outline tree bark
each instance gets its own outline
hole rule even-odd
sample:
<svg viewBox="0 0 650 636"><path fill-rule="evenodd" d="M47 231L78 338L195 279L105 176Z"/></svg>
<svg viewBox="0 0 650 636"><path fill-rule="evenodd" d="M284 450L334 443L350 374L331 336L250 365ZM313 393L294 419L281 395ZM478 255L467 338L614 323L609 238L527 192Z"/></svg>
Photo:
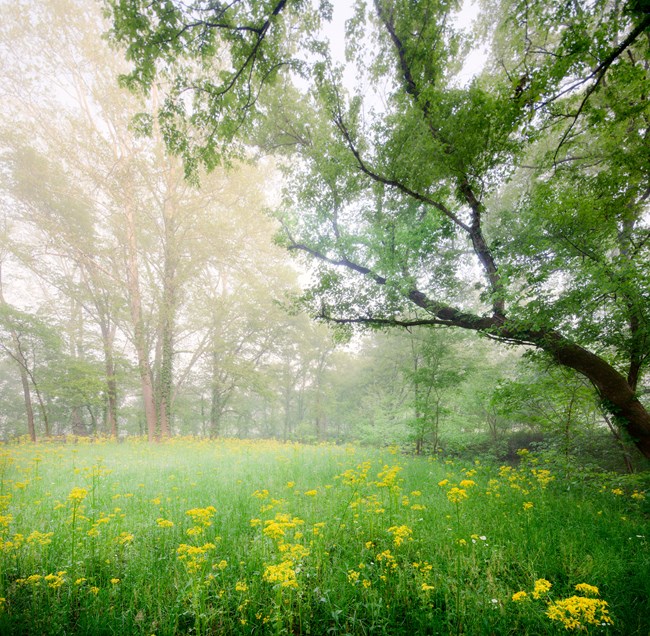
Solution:
<svg viewBox="0 0 650 636"><path fill-rule="evenodd" d="M125 206L125 214L127 238L127 275L130 309L134 332L134 344L138 361L147 430L148 441L153 442L156 438L157 421L151 369L146 344L142 314L137 255L137 242L135 218L131 202L129 200Z"/></svg>
<svg viewBox="0 0 650 636"><path fill-rule="evenodd" d="M19 365L21 382L23 391L27 421L27 428L29 437L32 442L36 442L35 422L28 377L26 372L22 363Z"/></svg>
<svg viewBox="0 0 650 636"><path fill-rule="evenodd" d="M114 331L102 320L100 326L102 336L104 355L104 366L106 377L106 387L107 393L106 398L107 410L105 423L113 438L118 438L117 405L117 385L115 373L115 365L113 353Z"/></svg>

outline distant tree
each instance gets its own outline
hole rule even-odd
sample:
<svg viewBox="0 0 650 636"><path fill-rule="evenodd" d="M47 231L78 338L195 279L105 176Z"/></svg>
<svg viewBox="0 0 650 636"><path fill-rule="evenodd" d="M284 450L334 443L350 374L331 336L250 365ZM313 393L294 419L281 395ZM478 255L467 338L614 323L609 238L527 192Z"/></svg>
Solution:
<svg viewBox="0 0 650 636"><path fill-rule="evenodd" d="M36 441L36 429L32 401L32 390L35 395L42 422L44 435L50 438L52 431L46 401L46 395L43 381L49 367L56 364L61 355L62 342L55 330L30 314L15 309L5 302L0 303L0 351L14 362L21 378L27 418L28 433L32 441Z"/></svg>
<svg viewBox="0 0 650 636"><path fill-rule="evenodd" d="M433 452L439 448L441 419L450 411L444 400L447 393L452 390L458 391L464 379L466 369L459 368L457 359L453 354L453 350L437 330L427 330L415 329L409 336L412 367L404 370L405 375L412 387L414 416L410 423L416 454L421 454L428 442Z"/></svg>

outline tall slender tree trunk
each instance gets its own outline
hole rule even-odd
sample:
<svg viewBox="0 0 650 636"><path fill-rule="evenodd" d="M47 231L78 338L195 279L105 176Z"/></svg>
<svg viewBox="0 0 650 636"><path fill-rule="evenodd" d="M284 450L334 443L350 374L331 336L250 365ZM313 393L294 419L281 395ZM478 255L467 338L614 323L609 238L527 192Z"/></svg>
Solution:
<svg viewBox="0 0 650 636"><path fill-rule="evenodd" d="M104 365L106 380L106 419L105 424L110 433L113 438L117 438L119 433L118 429L117 406L117 385L115 373L115 366L113 350L114 344L115 329L110 327L106 321L102 320L100 326L102 337L104 356Z"/></svg>
<svg viewBox="0 0 650 636"><path fill-rule="evenodd" d="M25 405L26 416L27 420L27 430L31 441L36 443L36 435L34 413L31 395L29 380L27 372L27 363L22 352L18 335L15 330L11 329L11 334L14 351L12 356L18 364ZM7 305L3 294L1 261L0 263L0 306Z"/></svg>
<svg viewBox="0 0 650 636"><path fill-rule="evenodd" d="M157 425L156 411L151 370L145 336L142 311L137 252L137 240L135 216L131 201L127 201L125 208L125 215L127 239L127 276L130 310L134 333L134 344L136 351L144 407L148 441L152 442L156 439Z"/></svg>
<svg viewBox="0 0 650 636"><path fill-rule="evenodd" d="M161 312L161 326L159 335L161 342L161 356L159 374L159 415L161 435L166 438L170 433L170 414L173 396L173 357L174 337L177 297L176 282L177 264L177 250L175 244L175 238L173 212L166 211L164 220L165 226L165 256L163 280L163 294Z"/></svg>
<svg viewBox="0 0 650 636"><path fill-rule="evenodd" d="M29 437L32 442L36 442L36 436L34 414L28 377L24 367L24 359L23 363L19 363L20 375L24 398L27 421L27 428ZM18 350L18 354L22 356L22 355Z"/></svg>

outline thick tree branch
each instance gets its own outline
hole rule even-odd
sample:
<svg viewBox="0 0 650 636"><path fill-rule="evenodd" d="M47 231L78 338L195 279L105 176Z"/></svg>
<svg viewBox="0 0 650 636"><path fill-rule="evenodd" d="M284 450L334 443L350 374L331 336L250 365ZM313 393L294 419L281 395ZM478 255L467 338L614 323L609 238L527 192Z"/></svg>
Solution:
<svg viewBox="0 0 650 636"><path fill-rule="evenodd" d="M503 286L496 263L483 234L481 213L482 205L471 186L467 175L463 174L460 176L459 191L471 210L472 220L470 226L464 223L455 215L447 210L446 215L469 236L475 253L487 277L492 293L493 314L502 319L505 315L505 303ZM383 7L380 0L373 0L379 18L389 34L397 55L400 72L405 92L413 98L414 103L421 111L432 137L443 145L447 154L452 155L454 150L449 141L442 137L439 130L432 123L430 113L431 103L421 99L421 91L414 78L404 42L399 36L395 27L393 13ZM350 140L347 135L348 144L358 162L362 163ZM405 194L411 194L400 187ZM368 174L368 170L361 169Z"/></svg>
<svg viewBox="0 0 650 636"><path fill-rule="evenodd" d="M417 324L446 325L478 332L500 341L514 344L535 346L548 353L555 361L564 366L573 369L588 379L594 386L603 400L625 426L628 432L636 441L638 448L650 458L650 438L646 432L650 425L650 415L640 402L624 376L605 360L581 346L569 340L560 333L549 329L531 329L496 316L483 317L468 313L451 306L434 301L418 289L413 288L403 293L405 298L431 315L430 319L421 319L416 322L394 318L363 316L344 318L333 317L323 309L321 313L321 318L341 324L366 324L382 326L413 326ZM387 279L373 272L368 268L345 259L333 259L306 245L297 243L290 238L289 249L302 250L314 257L333 266L346 268L361 274L381 285L387 285Z"/></svg>
<svg viewBox="0 0 650 636"><path fill-rule="evenodd" d="M366 163L353 140L351 135L343 119L343 116L340 110L334 114L334 122L340 132L345 140L347 146L354 157L360 170L374 181L394 188L406 195L420 202L435 208L452 221L453 223L466 232L470 233L470 228L456 215L446 206L438 201L420 193L410 188L400 181L379 174Z"/></svg>

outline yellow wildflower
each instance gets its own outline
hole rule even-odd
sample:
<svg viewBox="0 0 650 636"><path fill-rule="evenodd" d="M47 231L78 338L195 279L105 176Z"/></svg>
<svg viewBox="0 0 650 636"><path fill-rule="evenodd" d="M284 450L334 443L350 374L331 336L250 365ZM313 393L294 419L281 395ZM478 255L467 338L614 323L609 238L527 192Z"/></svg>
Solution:
<svg viewBox="0 0 650 636"><path fill-rule="evenodd" d="M515 593L512 595L512 601L517 602L521 602L525 600L528 596L528 594L524 591L520 591Z"/></svg>
<svg viewBox="0 0 650 636"><path fill-rule="evenodd" d="M398 464L391 467L385 465L382 470L377 476L381 480L374 484L378 487L394 488L398 487L398 481L402 481L397 478L398 473L403 469Z"/></svg>
<svg viewBox="0 0 650 636"><path fill-rule="evenodd" d="M164 519L165 518L157 518L156 521L157 525L162 528L169 528L174 526L174 524L172 521Z"/></svg>
<svg viewBox="0 0 650 636"><path fill-rule="evenodd" d="M359 583L358 582L360 575L361 574L357 571L353 570L349 570L347 576L349 582L353 584Z"/></svg>
<svg viewBox="0 0 650 636"><path fill-rule="evenodd" d="M60 571L55 574L49 574L44 577L44 579L47 583L49 588L56 589L62 586L65 582L64 575L67 573L64 571Z"/></svg>
<svg viewBox="0 0 650 636"><path fill-rule="evenodd" d="M544 488L552 481L556 478L551 475L550 471L545 469L532 469L531 473L532 472L535 476L539 484Z"/></svg>
<svg viewBox="0 0 650 636"><path fill-rule="evenodd" d="M411 536L413 532L409 527L405 525L399 526L394 526L388 529L388 533L392 534L394 538L394 542L395 546L399 546L406 540L412 540Z"/></svg>
<svg viewBox="0 0 650 636"><path fill-rule="evenodd" d="M452 487L447 493L447 498L451 503L458 504L462 501L468 498L466 490L456 487Z"/></svg>
<svg viewBox="0 0 650 636"><path fill-rule="evenodd" d="M544 579L539 579L535 581L533 594L533 598L538 599L544 594L548 592L552 586L552 585L548 580Z"/></svg>
<svg viewBox="0 0 650 636"><path fill-rule="evenodd" d="M68 499L74 503L78 503L82 501L86 498L88 492L85 488L75 487L69 492Z"/></svg>
<svg viewBox="0 0 650 636"><path fill-rule="evenodd" d="M584 594L596 596L599 596L599 589L595 586L590 585L586 583L580 583L575 586L575 590Z"/></svg>
<svg viewBox="0 0 650 636"><path fill-rule="evenodd" d="M190 516L196 526L200 526L207 527L212 525L212 517L216 514L216 510L213 506L209 506L205 508L196 508L186 511L186 515Z"/></svg>
<svg viewBox="0 0 650 636"><path fill-rule="evenodd" d="M274 565L266 565L263 575L263 580L272 583L279 584L283 587L287 587L298 588L298 583L296 577L296 573L293 564L290 560L283 560L280 564Z"/></svg>
<svg viewBox="0 0 650 636"><path fill-rule="evenodd" d="M51 538L54 532L42 533L38 531L33 531L27 538L26 540L28 544L36 543L39 545L43 546L47 545L51 543Z"/></svg>
<svg viewBox="0 0 650 636"><path fill-rule="evenodd" d="M600 599L587 598L575 596L549 604L546 613L551 620L560 621L567 630L575 630L586 631L586 625L594 625L613 624L613 621L609 615L607 602Z"/></svg>
<svg viewBox="0 0 650 636"><path fill-rule="evenodd" d="M119 536L115 538L115 542L124 545L128 545L133 542L134 539L134 535L128 532L122 532Z"/></svg>

